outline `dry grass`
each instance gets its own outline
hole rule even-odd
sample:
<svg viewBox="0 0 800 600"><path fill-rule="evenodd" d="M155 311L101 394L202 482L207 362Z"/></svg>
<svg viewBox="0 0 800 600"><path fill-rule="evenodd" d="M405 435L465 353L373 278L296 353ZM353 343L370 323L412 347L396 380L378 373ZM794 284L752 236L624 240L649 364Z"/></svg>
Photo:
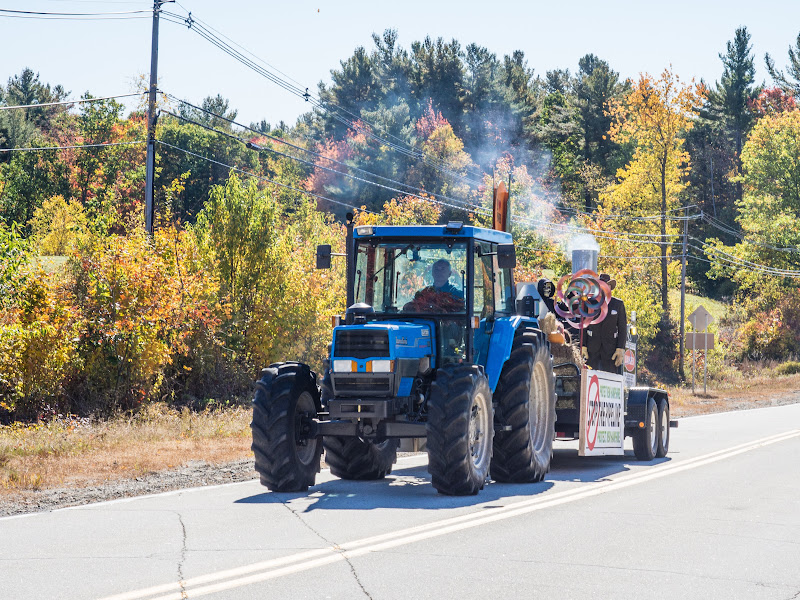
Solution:
<svg viewBox="0 0 800 600"><path fill-rule="evenodd" d="M673 416L677 417L750 408L756 408L796 402L800 402L800 374L781 376L776 375L773 369L759 372L754 372L746 376L741 374L729 377L724 381L709 381L708 394L703 394L702 376L696 380L694 395L690 387L668 387L671 397L670 405Z"/></svg>
<svg viewBox="0 0 800 600"><path fill-rule="evenodd" d="M97 422L68 418L58 418L46 423L27 425L17 424L0 428L0 495L23 490L35 490L56 487L83 487L116 479L131 478L151 472L174 468L193 460L201 460L214 464L218 464L248 457L250 453L250 411L245 408L229 408L198 413L172 410L161 404L153 404L133 418Z"/></svg>

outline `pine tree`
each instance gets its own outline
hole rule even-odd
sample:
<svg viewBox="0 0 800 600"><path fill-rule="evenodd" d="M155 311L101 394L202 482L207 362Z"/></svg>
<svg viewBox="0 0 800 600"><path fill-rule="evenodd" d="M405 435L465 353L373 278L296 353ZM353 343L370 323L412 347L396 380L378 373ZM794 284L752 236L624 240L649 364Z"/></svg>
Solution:
<svg viewBox="0 0 800 600"><path fill-rule="evenodd" d="M774 61L769 54L765 54L765 60L769 73L778 86L786 93L796 97L800 97L800 34L798 34L794 47L790 46L788 51L789 63L787 66L788 75L777 69Z"/></svg>
<svg viewBox="0 0 800 600"><path fill-rule="evenodd" d="M724 67L721 79L708 94L708 100L705 111L708 117L721 123L732 140L736 166L740 167L740 159L744 138L754 122L754 115L749 105L758 97L762 86L755 86L755 73L754 58L750 41L751 37L745 26L736 29L734 40L726 43L726 53L719 55ZM736 198L741 199L741 184L737 184Z"/></svg>

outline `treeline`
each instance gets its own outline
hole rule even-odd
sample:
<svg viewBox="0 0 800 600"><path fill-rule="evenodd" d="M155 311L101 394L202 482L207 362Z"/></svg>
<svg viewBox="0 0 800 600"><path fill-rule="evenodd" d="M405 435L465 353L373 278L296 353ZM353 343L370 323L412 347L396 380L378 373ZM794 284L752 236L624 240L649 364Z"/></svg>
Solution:
<svg viewBox="0 0 800 600"><path fill-rule="evenodd" d="M313 249L321 241L342 245L341 215L354 209L359 223L433 223L455 218L487 226L493 184L501 180L510 186L521 279L568 273L565 250L574 234L593 233L601 247L601 269L615 274L618 293L637 314L648 377L674 378L683 368L677 359L677 314L667 292L678 285L684 226L688 229L689 288L736 304L730 321L723 324L724 344L715 356L719 364L750 358L786 359L800 352L800 229L800 116L795 99L800 89L800 35L783 71L767 56L773 87L758 85L749 32L741 27L721 54L721 78L713 83L683 81L670 70L625 81L606 61L589 53L575 69L534 74L521 51L501 58L481 46L427 39L402 49L393 30L375 36L373 49L357 48L318 90L319 104L292 126L237 122L237 112L221 95L211 95L195 106L168 95L159 98L156 187L157 233L152 239L143 234L145 105L125 115L119 99L98 100L85 93L80 103L49 105L71 97L63 86L44 83L28 68L0 87L0 107L38 106L0 111L0 417L36 416L48 411L104 412L133 408L154 398L196 405L245 393L259 368L274 360L301 359L319 366L328 340L329 316L344 309L342 271L314 272Z"/></svg>

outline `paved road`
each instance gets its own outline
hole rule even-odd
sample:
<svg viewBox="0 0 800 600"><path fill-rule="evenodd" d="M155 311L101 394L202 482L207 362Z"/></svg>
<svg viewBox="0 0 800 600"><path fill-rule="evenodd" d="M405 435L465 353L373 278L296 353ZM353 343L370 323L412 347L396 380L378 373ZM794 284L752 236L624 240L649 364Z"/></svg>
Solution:
<svg viewBox="0 0 800 600"><path fill-rule="evenodd" d="M275 495L253 482L177 492L0 520L0 599L100 598L136 600L196 598L313 599L500 598L800 598L800 404L685 419L674 432L669 458L640 464L631 457L580 459L572 444L558 445L553 470L544 483L524 485L489 484L476 498L450 498L437 495L429 483L424 456L402 459L389 479L379 482L345 482L323 473L309 494Z"/></svg>

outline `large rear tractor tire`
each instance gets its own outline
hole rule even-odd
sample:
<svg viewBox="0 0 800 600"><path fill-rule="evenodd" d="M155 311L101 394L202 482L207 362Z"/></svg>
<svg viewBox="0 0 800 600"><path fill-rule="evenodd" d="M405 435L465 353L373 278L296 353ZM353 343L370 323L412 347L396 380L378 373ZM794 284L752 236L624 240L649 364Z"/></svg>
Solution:
<svg viewBox="0 0 800 600"><path fill-rule="evenodd" d="M428 470L432 477L432 484L440 494L457 496L473 495L483 488L488 474L492 454L493 426L492 395L482 368L471 364L440 367L432 384L428 405L427 447L428 455Z"/></svg>
<svg viewBox="0 0 800 600"><path fill-rule="evenodd" d="M510 356L503 368L494 396L496 408L496 420L502 425L512 427L507 431L498 431L494 438L494 448L490 474L494 480L501 482L525 483L541 481L550 469L552 455L556 413L555 378L549 344L537 329L523 325L515 333Z"/></svg>
<svg viewBox="0 0 800 600"><path fill-rule="evenodd" d="M321 444L318 438L307 437L308 422L318 414L320 398L315 375L307 365L292 362L274 364L262 371L262 379L257 382L253 406L253 419L251 425L253 439L251 447L255 456L255 468L260 476L261 483L274 492L302 492L314 485L316 473L320 471Z"/></svg>
<svg viewBox="0 0 800 600"><path fill-rule="evenodd" d="M632 437L634 453L637 459L641 461L651 461L656 457L658 449L658 442L660 435L660 431L658 419L658 410L654 399L652 397L648 399L645 412L645 427L637 431Z"/></svg>

